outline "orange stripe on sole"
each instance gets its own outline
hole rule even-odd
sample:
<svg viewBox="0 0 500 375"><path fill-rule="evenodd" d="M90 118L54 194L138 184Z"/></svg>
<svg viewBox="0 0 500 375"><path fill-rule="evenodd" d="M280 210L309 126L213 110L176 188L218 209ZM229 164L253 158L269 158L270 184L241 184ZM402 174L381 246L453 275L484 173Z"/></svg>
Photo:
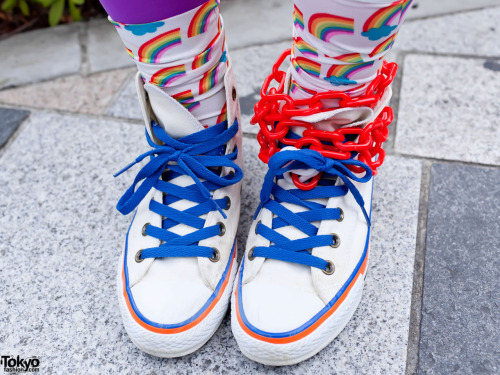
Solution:
<svg viewBox="0 0 500 375"><path fill-rule="evenodd" d="M247 327L242 320L239 313L238 294L237 295L238 288L235 288L236 314L241 328L250 336L258 340L274 344L286 344L295 342L307 336L315 330L335 312L347 297L352 288L361 276L363 277L367 267L369 250L369 247L367 250L366 256L359 270L357 275L341 296L331 308L314 323L309 327L303 331L293 336L278 338L272 338L260 335L254 332Z"/></svg>
<svg viewBox="0 0 500 375"><path fill-rule="evenodd" d="M231 260L231 264L228 270L226 278L217 296L203 313L195 320L189 323L184 326L176 328L160 328L152 326L146 323L139 318L136 314L130 303L128 295L126 291L125 278L124 268L122 268L123 291L123 295L126 301L128 309L131 315L136 322L143 328L155 333L164 334L173 334L180 333L186 331L195 326L203 320L213 309L222 296L226 288L231 276L231 272L234 265L234 261L236 256L237 248L235 243L234 245L233 256Z"/></svg>

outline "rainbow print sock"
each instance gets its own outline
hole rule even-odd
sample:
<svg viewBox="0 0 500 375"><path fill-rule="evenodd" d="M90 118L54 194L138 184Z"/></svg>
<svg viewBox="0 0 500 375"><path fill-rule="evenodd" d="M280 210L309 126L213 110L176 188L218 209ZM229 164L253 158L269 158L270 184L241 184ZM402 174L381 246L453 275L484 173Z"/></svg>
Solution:
<svg viewBox="0 0 500 375"><path fill-rule="evenodd" d="M292 71L291 96L297 99L307 99L317 92L334 91L344 91L353 96L358 96L364 93L368 84L375 78L385 56L393 45L398 32L410 7L412 0L387 1L383 0L295 0L293 18L293 45L291 57Z"/></svg>
<svg viewBox="0 0 500 375"><path fill-rule="evenodd" d="M224 77L227 67L227 50L225 42L225 32L222 18L219 13L219 4L217 0L210 0L200 6L182 14L167 19L145 24L123 24L110 20L117 30L124 44L127 52L134 60L145 81L161 87L165 92L174 98L188 110L205 126L211 126L225 119L226 110L225 105L226 100L224 86Z"/></svg>

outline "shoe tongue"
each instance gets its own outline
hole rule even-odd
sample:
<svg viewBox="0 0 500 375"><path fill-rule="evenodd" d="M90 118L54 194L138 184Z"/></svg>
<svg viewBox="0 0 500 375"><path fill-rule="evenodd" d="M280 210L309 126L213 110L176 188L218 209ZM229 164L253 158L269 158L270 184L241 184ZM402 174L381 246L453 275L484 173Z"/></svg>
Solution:
<svg viewBox="0 0 500 375"><path fill-rule="evenodd" d="M144 88L148 95L149 99L149 103L152 111L151 116L165 131L169 135L174 138L180 138L205 129L202 125L190 112L174 99L157 86L147 83Z"/></svg>
<svg viewBox="0 0 500 375"><path fill-rule="evenodd" d="M337 108L307 116L296 116L291 119L298 120L313 124L316 129L324 131L334 131L342 127L350 127L366 125L373 116L374 113L372 109L368 107L347 107L343 108ZM305 129L302 127L294 127L291 131L301 136Z"/></svg>

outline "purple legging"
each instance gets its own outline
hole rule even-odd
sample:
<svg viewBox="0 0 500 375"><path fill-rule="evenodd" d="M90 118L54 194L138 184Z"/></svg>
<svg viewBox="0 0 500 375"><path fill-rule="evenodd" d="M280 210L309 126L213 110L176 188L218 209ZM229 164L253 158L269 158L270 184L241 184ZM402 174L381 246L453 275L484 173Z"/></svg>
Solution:
<svg viewBox="0 0 500 375"><path fill-rule="evenodd" d="M205 0L124 0L99 0L108 14L114 21L127 24L137 24L154 22L181 14L197 7L208 1Z"/></svg>

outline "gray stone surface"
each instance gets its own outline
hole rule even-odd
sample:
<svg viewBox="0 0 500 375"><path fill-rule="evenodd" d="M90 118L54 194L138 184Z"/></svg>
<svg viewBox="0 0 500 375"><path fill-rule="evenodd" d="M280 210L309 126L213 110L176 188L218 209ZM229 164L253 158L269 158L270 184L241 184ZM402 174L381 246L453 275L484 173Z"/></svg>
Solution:
<svg viewBox="0 0 500 375"><path fill-rule="evenodd" d="M420 55L409 55L405 60L399 112L398 125L395 147L396 151L409 155L417 155L422 157L500 165L500 128L498 124L500 113L500 103L497 96L500 91L500 71L496 68L498 61L487 61L479 59L469 59Z"/></svg>
<svg viewBox="0 0 500 375"><path fill-rule="evenodd" d="M493 8L415 21L408 22L402 27L394 47L406 51L436 52L441 53L464 54L500 57L499 29L498 20L500 16L500 7ZM433 4L441 4L441 1L433 1ZM455 0L449 0L457 4L462 3ZM500 5L500 0L496 2Z"/></svg>
<svg viewBox="0 0 500 375"><path fill-rule="evenodd" d="M376 181L371 260L364 297L355 316L335 342L315 357L297 366L281 368L270 368L253 363L240 353L230 331L229 320L225 319L221 327L205 347L190 356L176 360L159 359L143 354L131 343L122 326L119 315L114 281L116 265L130 217L124 218L115 211L114 205L134 176L130 174L114 180L111 174L145 149L142 127L117 121L101 120L39 112L32 115L26 127L0 158L0 293L0 324L0 338L3 353L41 356L41 373L74 374L130 373L139 374L172 373L180 374L195 373L331 373L354 374L365 373L368 368L372 374L400 374L404 372L415 244L421 163L417 161L389 156ZM257 145L254 139L244 138L246 180L243 189L243 209L240 242L244 241L250 218L258 202L259 188L266 168L256 159Z"/></svg>
<svg viewBox="0 0 500 375"><path fill-rule="evenodd" d="M499 317L500 292L498 286L500 267L498 234L500 230L500 170L447 164L434 164L431 170L431 181L427 231L422 320L420 346L419 374L500 374L500 331L498 323Z"/></svg>
<svg viewBox="0 0 500 375"><path fill-rule="evenodd" d="M0 42L0 89L8 87L50 79L64 75L79 73L81 58L80 46L78 37L80 25L74 24L54 27L49 29L37 30L16 35Z"/></svg>
<svg viewBox="0 0 500 375"><path fill-rule="evenodd" d="M113 25L105 18L100 20L93 20L88 23L88 36L87 53L89 68L91 73L131 66L135 66L134 62L126 52L123 44Z"/></svg>
<svg viewBox="0 0 500 375"><path fill-rule="evenodd" d="M240 0L238 1L226 1L221 3L221 14L223 15L227 32L226 34L229 47L232 50L245 47L273 43L285 40L291 38L292 29L292 25L293 2L288 0L256 0L248 1Z"/></svg>
<svg viewBox="0 0 500 375"><path fill-rule="evenodd" d="M8 108L4 108L0 107L0 149L6 144L9 139L18 128L21 123L29 116L30 112L25 110L12 109Z"/></svg>
<svg viewBox="0 0 500 375"><path fill-rule="evenodd" d="M97 114L102 113L117 92L122 86L125 80L135 69L123 69L99 73L87 76L77 75L64 76L56 79L11 89L0 90L0 103L43 109L52 109L75 112Z"/></svg>
<svg viewBox="0 0 500 375"><path fill-rule="evenodd" d="M132 119L140 121L142 118L141 110L140 109L136 90L135 85L135 75L131 75L126 84L124 85L122 90L118 93L106 112L110 116L123 118Z"/></svg>
<svg viewBox="0 0 500 375"><path fill-rule="evenodd" d="M485 7L500 6L500 0L438 0L440 1L432 0L414 0L411 11L408 15L408 19L416 18L429 17L441 15L449 13L481 8Z"/></svg>

